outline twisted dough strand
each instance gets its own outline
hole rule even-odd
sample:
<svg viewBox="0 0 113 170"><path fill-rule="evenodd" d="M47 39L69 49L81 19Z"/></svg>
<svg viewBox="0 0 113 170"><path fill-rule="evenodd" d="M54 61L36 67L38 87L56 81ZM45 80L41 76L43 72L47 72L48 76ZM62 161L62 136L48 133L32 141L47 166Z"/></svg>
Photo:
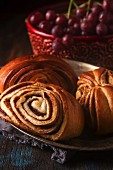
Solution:
<svg viewBox="0 0 113 170"><path fill-rule="evenodd" d="M103 68L100 68L93 71L85 72L87 73L82 73L78 82L78 88L76 94L76 98L82 106L83 106L87 113L86 114L87 123L88 123L95 133L102 135L104 134L108 134L113 132L113 72L107 69Z"/></svg>

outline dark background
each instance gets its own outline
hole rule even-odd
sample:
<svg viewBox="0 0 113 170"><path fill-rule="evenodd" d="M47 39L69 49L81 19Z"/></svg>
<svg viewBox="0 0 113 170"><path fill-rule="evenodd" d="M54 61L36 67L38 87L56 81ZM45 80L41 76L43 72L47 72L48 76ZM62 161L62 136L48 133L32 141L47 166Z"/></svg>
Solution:
<svg viewBox="0 0 113 170"><path fill-rule="evenodd" d="M2 66L8 62L10 60L16 57L18 57L24 55L31 54L32 52L31 46L29 40L27 33L27 29L25 24L25 20L30 12L39 8L43 6L55 4L54 3L62 2L59 0L54 0L56 1L50 0L0 0L0 66Z"/></svg>
<svg viewBox="0 0 113 170"><path fill-rule="evenodd" d="M42 5L46 5L54 3L61 2L60 0L54 0L56 1L50 0L0 0L0 14L3 14L3 12L5 16L7 13L13 14L11 15L18 13L22 13L20 12L26 13L30 12L34 9L41 7Z"/></svg>
<svg viewBox="0 0 113 170"><path fill-rule="evenodd" d="M44 5L47 5L59 2L62 2L59 0L54 0L56 1L52 0L0 0L0 25L3 24L4 21L9 20L16 15L19 14L25 13L28 14L32 11Z"/></svg>

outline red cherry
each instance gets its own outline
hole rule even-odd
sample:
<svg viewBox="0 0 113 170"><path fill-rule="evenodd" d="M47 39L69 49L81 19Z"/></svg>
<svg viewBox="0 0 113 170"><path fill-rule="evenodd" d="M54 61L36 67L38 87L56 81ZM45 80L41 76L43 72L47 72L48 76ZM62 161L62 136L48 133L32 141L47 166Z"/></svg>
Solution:
<svg viewBox="0 0 113 170"><path fill-rule="evenodd" d="M55 11L53 10L48 10L45 15L46 19L46 20L50 21L54 21L56 19L56 15L57 16Z"/></svg>
<svg viewBox="0 0 113 170"><path fill-rule="evenodd" d="M65 35L64 35L62 39L62 43L67 47L72 47L70 46L74 45L74 39L71 35L67 34Z"/></svg>
<svg viewBox="0 0 113 170"><path fill-rule="evenodd" d="M63 44L62 43L62 39L60 38L55 38L57 39L53 40L52 47L53 50L57 52L63 51L65 48Z"/></svg>
<svg viewBox="0 0 113 170"><path fill-rule="evenodd" d="M35 11L35 13L31 15L29 20L31 24L31 25L35 26L39 24L39 22L41 22L44 18L44 17L41 13L37 11L36 13Z"/></svg>

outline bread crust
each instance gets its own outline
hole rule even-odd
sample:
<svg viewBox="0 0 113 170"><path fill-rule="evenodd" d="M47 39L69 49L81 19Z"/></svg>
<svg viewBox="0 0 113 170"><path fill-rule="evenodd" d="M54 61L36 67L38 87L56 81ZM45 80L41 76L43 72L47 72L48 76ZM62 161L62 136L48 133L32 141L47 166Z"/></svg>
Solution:
<svg viewBox="0 0 113 170"><path fill-rule="evenodd" d="M11 86L20 82L28 81L32 81L45 83L54 84L58 85L62 87L66 90L73 94L75 93L77 86L77 82L78 78L76 74L73 70L69 64L62 59L57 58L53 56L47 55L28 55L30 56L25 56L16 58L11 61L4 66L0 69L0 93L1 93L6 89Z"/></svg>
<svg viewBox="0 0 113 170"><path fill-rule="evenodd" d="M112 71L105 68L98 68L98 69L91 71L82 73L78 82L78 88L76 94L76 98L79 102L84 108L86 112L86 121L93 130L93 132L100 135L104 135L109 134L113 132L113 73Z"/></svg>
<svg viewBox="0 0 113 170"><path fill-rule="evenodd" d="M76 137L80 136L84 128L84 115L83 110L81 106L74 96L62 88L53 84L48 84L29 82L21 82L6 89L1 95L0 106L1 108L0 117L13 124L23 130L35 135L43 137L54 141L60 140L65 140Z"/></svg>

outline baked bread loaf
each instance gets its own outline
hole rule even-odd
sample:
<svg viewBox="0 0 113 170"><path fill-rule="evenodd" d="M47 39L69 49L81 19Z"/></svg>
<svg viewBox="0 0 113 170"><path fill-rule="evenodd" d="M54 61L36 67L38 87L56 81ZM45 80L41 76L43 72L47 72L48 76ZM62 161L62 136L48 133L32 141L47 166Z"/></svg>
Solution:
<svg viewBox="0 0 113 170"><path fill-rule="evenodd" d="M0 99L0 109L1 107L0 117L13 124L21 129L33 134L38 135L43 137L54 141L59 140L64 140L75 137L79 136L82 132L84 127L84 117L83 110L81 106L74 96L62 88L53 84L33 83L35 82L22 82L12 86L8 88L1 94Z"/></svg>
<svg viewBox="0 0 113 170"><path fill-rule="evenodd" d="M29 56L25 56L16 58L11 61L7 64L1 68L0 73L0 93L1 93L6 89L11 86L20 82L28 81L32 81L53 84L55 84L62 87L69 92L73 94L74 94L77 87L77 82L78 78L75 72L74 72L69 64L63 60L59 58L53 57L55 56L43 55L31 55Z"/></svg>
<svg viewBox="0 0 113 170"><path fill-rule="evenodd" d="M105 135L109 134L113 132L113 72L107 69L103 68L102 68L95 69L97 70L82 73L78 82L78 88L76 94L76 98L79 102L84 108L86 111L86 115L85 113L86 120L90 128L92 128L94 133L101 135Z"/></svg>

